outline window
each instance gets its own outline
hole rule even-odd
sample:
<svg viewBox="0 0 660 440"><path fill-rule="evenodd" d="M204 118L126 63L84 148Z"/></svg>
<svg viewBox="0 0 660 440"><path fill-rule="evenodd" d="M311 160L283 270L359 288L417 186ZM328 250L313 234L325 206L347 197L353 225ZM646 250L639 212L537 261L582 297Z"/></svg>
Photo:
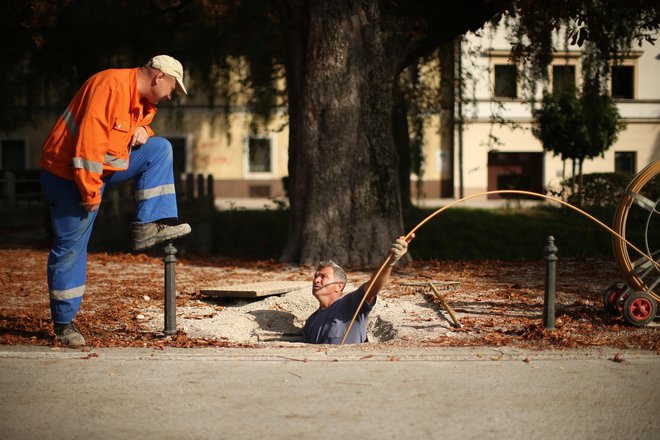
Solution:
<svg viewBox="0 0 660 440"><path fill-rule="evenodd" d="M12 139L4 139L0 141L0 169L9 170L19 170L26 169L26 144L24 140Z"/></svg>
<svg viewBox="0 0 660 440"><path fill-rule="evenodd" d="M517 98L517 73L516 66L512 65L494 65L495 81L495 87L494 89L495 97L504 98Z"/></svg>
<svg viewBox="0 0 660 440"><path fill-rule="evenodd" d="M614 66L611 69L611 96L616 99L634 99L634 66L626 65Z"/></svg>
<svg viewBox="0 0 660 440"><path fill-rule="evenodd" d="M614 167L616 172L622 173L623 172L636 173L636 152L615 152L614 158L615 162Z"/></svg>
<svg viewBox="0 0 660 440"><path fill-rule="evenodd" d="M552 68L552 80L553 94L575 94L576 86L576 70L575 66L569 65L554 65Z"/></svg>
<svg viewBox="0 0 660 440"><path fill-rule="evenodd" d="M249 140L248 151L248 173L273 173L272 160L272 143L270 138L255 138L251 137Z"/></svg>

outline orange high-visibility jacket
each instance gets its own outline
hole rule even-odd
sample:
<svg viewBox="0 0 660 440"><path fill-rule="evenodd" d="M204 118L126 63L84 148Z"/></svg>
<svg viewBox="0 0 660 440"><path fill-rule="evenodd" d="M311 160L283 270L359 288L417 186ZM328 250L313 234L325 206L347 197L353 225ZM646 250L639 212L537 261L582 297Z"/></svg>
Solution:
<svg viewBox="0 0 660 440"><path fill-rule="evenodd" d="M111 69L100 72L89 78L76 94L48 136L44 145L41 163L42 168L62 178L74 180L81 194L83 204L98 204L101 200L102 178L114 172L127 169L129 164L130 142L136 127L144 126L151 137L154 133L148 125L152 121L157 109L145 99L141 99L137 87L137 78L138 68L132 69Z"/></svg>

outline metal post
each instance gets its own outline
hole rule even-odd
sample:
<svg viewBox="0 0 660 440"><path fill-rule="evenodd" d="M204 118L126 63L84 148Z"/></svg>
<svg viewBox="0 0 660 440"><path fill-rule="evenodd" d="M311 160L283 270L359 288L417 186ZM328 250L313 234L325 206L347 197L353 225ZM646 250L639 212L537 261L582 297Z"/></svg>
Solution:
<svg viewBox="0 0 660 440"><path fill-rule="evenodd" d="M556 254L558 250L554 243L554 236L548 236L548 244L544 249L546 257L545 289L544 296L544 328L551 330L555 329L555 303L556 281L556 264L557 258Z"/></svg>
<svg viewBox="0 0 660 440"><path fill-rule="evenodd" d="M176 254L177 250L170 241L164 249L166 256L164 257L165 267L165 289L164 293L165 300L164 323L164 335L172 335L176 333L176 295L175 274Z"/></svg>

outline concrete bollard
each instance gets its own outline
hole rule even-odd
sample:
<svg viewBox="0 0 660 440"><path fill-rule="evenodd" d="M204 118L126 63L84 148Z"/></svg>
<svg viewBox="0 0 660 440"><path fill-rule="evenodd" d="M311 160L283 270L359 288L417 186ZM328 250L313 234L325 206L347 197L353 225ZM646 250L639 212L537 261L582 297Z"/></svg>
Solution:
<svg viewBox="0 0 660 440"><path fill-rule="evenodd" d="M544 300L544 315L543 319L545 328L551 330L555 329L555 303L556 281L556 264L557 258L556 254L558 250L554 243L554 236L548 236L548 244L544 249L546 257L545 285Z"/></svg>
<svg viewBox="0 0 660 440"><path fill-rule="evenodd" d="M166 256L164 257L165 267L164 313L164 335L172 335L176 333L176 294L175 271L176 258L175 255L177 250L170 241L164 249Z"/></svg>

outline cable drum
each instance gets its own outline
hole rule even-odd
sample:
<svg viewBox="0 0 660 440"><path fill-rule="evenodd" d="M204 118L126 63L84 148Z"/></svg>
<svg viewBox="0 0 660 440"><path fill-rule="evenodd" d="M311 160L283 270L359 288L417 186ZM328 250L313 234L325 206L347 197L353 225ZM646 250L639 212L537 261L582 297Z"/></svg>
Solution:
<svg viewBox="0 0 660 440"><path fill-rule="evenodd" d="M659 263L660 243L655 242L658 238L657 215L660 214L658 207L660 199L651 199L647 190L654 178L660 174L660 160L656 160L640 171L629 184L616 209L613 224L613 228L619 235L612 235L613 251L619 268L626 278L630 287L635 291L646 292L656 300L660 301L659 287L660 279L660 268ZM629 244L626 240L627 232L632 227L643 227L644 231L642 247L647 257L637 258L632 261L629 252ZM633 210L642 209L642 218L645 217L642 225L633 224L629 221Z"/></svg>

